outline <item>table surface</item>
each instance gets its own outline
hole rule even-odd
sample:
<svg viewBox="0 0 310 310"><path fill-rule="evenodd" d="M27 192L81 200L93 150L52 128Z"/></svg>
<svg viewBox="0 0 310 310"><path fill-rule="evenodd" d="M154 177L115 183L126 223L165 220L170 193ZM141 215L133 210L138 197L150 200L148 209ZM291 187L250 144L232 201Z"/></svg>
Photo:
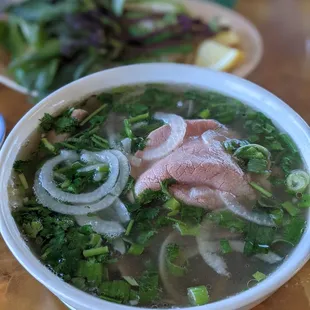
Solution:
<svg viewBox="0 0 310 310"><path fill-rule="evenodd" d="M239 0L237 10L253 22L261 32L264 42L265 52L261 63L255 72L250 75L248 79L266 88L281 98L298 112L308 123L310 120L310 0ZM63 310L67 308L23 269L8 250L2 239L0 239L0 309L21 310ZM310 263L308 263L286 284L262 304L256 307L255 310L289 310L293 309L304 310L310 309ZM4 116L7 122L7 127L10 131L14 125L31 106L26 102L25 97L0 85L0 111Z"/></svg>

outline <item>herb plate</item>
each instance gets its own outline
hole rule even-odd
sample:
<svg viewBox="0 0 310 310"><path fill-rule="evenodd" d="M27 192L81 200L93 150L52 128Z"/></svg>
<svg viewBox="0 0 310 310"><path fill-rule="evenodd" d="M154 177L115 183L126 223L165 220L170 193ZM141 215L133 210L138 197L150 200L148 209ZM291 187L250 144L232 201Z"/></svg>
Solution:
<svg viewBox="0 0 310 310"><path fill-rule="evenodd" d="M185 6L185 7L190 14L203 20L209 22L217 18L223 23L229 25L238 35L241 41L240 46L245 55L245 59L239 66L234 69L231 73L240 77L246 77L256 68L262 58L263 50L263 45L261 37L259 33L253 24L238 13L234 11L215 3L203 0L180 0ZM21 86L11 79L6 69L7 59L4 54L0 52L0 83L18 92L25 94L29 94L29 92L26 88ZM0 20L6 18L4 14L0 15ZM36 92L31 92L30 95L36 96Z"/></svg>

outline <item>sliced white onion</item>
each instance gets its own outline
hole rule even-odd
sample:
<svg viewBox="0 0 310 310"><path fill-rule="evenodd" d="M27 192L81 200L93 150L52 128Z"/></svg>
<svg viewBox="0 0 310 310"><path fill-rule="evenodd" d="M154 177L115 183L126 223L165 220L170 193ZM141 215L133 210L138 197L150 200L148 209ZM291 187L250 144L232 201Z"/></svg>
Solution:
<svg viewBox="0 0 310 310"><path fill-rule="evenodd" d="M113 190L113 194L118 196L119 195L121 194L127 183L130 173L130 166L127 157L121 152L117 150L111 150L110 152L112 153L118 158L119 162L120 171L119 176L119 182L118 182Z"/></svg>
<svg viewBox="0 0 310 310"><path fill-rule="evenodd" d="M38 175L35 177L34 188L34 192L39 202L46 207L56 212L64 214L79 215L84 215L89 213L93 213L106 208L109 207L122 192L125 187L127 183L130 172L130 168L126 156L119 151L112 150L111 152L118 158L120 170L118 180L115 185L112 189L110 193L98 202L91 204L87 204L85 205L81 204L69 205L61 202L51 197L45 190L42 186L39 180Z"/></svg>
<svg viewBox="0 0 310 310"><path fill-rule="evenodd" d="M283 258L277 254L273 252L270 251L266 254L262 254L262 253L254 255L257 258L261 260L270 264L273 264L278 263L283 260ZM243 253L245 242L243 241L233 240L229 242L232 249L233 250L240 253Z"/></svg>
<svg viewBox="0 0 310 310"><path fill-rule="evenodd" d="M79 157L73 152L71 153L69 158L62 153L54 158L47 161L43 166L39 177L43 187L48 191L50 195L56 199L67 202L72 203L91 203L99 200L110 192L117 180L119 172L119 162L116 156L112 152L108 151L103 151L99 153L95 153L96 158L100 161L109 164L110 171L109 176L105 183L90 193L78 194L74 194L65 192L58 188L56 184L53 179L53 171L54 167L63 161L67 159L75 160Z"/></svg>
<svg viewBox="0 0 310 310"><path fill-rule="evenodd" d="M251 222L255 223L259 225L272 227L276 226L274 222L268 214L262 214L254 212L248 210L242 205L238 202L235 196L229 193L225 192L220 192L220 196L222 200L227 208L228 209L235 214Z"/></svg>
<svg viewBox="0 0 310 310"><path fill-rule="evenodd" d="M82 151L80 155L80 160L85 163L96 165L98 165L98 161L95 155L94 156L94 152L86 151Z"/></svg>
<svg viewBox="0 0 310 310"><path fill-rule="evenodd" d="M130 138L126 138L122 140L121 141L121 142L124 152L129 154L130 152L131 154L131 144L132 142Z"/></svg>
<svg viewBox="0 0 310 310"><path fill-rule="evenodd" d="M119 199L117 198L112 205L108 208L104 209L104 210L99 212L99 215L102 219L107 220L118 221L122 223L126 223L130 221L130 215L126 207L123 202Z"/></svg>
<svg viewBox="0 0 310 310"><path fill-rule="evenodd" d="M154 114L154 119L161 120L170 126L171 132L167 140L163 142L160 146L154 148L146 149L143 153L143 159L149 161L162 158L167 155L171 152L181 144L184 138L186 131L186 127L187 127L186 123L183 118L177 115L158 112Z"/></svg>
<svg viewBox="0 0 310 310"><path fill-rule="evenodd" d="M102 167L107 166L103 164L93 164L95 165L91 165L84 167L83 167L77 170L77 172L86 172L98 170Z"/></svg>
<svg viewBox="0 0 310 310"><path fill-rule="evenodd" d="M75 215L84 215L89 213L93 213L106 208L110 206L114 202L117 197L118 196L110 195L105 196L102 200L93 204L81 205L77 204L73 205L69 205L62 202L58 201L49 195L42 186L38 178L35 179L35 180L33 189L39 203L55 212L64 214Z"/></svg>
<svg viewBox="0 0 310 310"><path fill-rule="evenodd" d="M202 257L206 263L208 265L215 271L219 274L230 278L230 274L227 269L228 269L227 265L225 261L221 256L217 254L220 250L219 240L223 238L229 238L232 233L226 229L218 229L206 216L201 224L200 231L196 238L197 243L199 252Z"/></svg>
<svg viewBox="0 0 310 310"><path fill-rule="evenodd" d="M199 243L197 239L198 245L198 247L200 254L206 263L208 265L216 272L221 275L228 277L230 277L230 273L227 271L228 267L225 261L222 257L217 254L218 250L218 242L214 241L199 241Z"/></svg>
<svg viewBox="0 0 310 310"><path fill-rule="evenodd" d="M278 263L283 260L283 258L277 254L273 252L270 251L266 254L257 254L254 256L261 260L270 264L273 264Z"/></svg>
<svg viewBox="0 0 310 310"><path fill-rule="evenodd" d="M114 250L119 252L122 256L123 255L126 253L126 248L125 243L122 238L117 238L112 241L112 242Z"/></svg>
<svg viewBox="0 0 310 310"><path fill-rule="evenodd" d="M127 209L125 205L120 199L116 199L112 206L115 210L119 218L121 223L126 223L130 221L130 214Z"/></svg>
<svg viewBox="0 0 310 310"><path fill-rule="evenodd" d="M207 264L214 270L219 274L230 278L230 274L227 269L228 269L227 265L224 259L218 254L220 251L220 246L219 237L226 238L226 234L231 233L226 229L220 229L217 231L215 226L206 218L202 222L199 235L196 238L199 253ZM256 254L255 257L259 259L268 263L272 264L280 262L283 259L275 253L270 252L267 254ZM231 247L234 251L242 253L244 248L245 242L237 240L230 240L229 242ZM236 234L231 236L236 237Z"/></svg>
<svg viewBox="0 0 310 310"><path fill-rule="evenodd" d="M185 260L188 260L198 255L199 254L200 254L198 249L197 244L195 244L185 248L183 254Z"/></svg>
<svg viewBox="0 0 310 310"><path fill-rule="evenodd" d="M121 235L125 230L123 226L119 223L114 221L106 221L97 216L77 215L79 216L75 216L77 223L81 226L87 225L91 225L92 229L99 234L105 235L106 236L110 238L115 238Z"/></svg>
<svg viewBox="0 0 310 310"><path fill-rule="evenodd" d="M101 172L96 171L94 174L93 179L96 183L97 182L101 181L104 176L105 175Z"/></svg>
<svg viewBox="0 0 310 310"><path fill-rule="evenodd" d="M175 239L180 235L176 232L172 232L172 233L168 235L168 236L162 244L160 249L159 256L159 274L165 290L174 300L179 300L180 304L185 303L187 302L187 298L185 297L179 292L175 289L169 278L169 277L166 265L166 249L169 244L175 242Z"/></svg>
<svg viewBox="0 0 310 310"><path fill-rule="evenodd" d="M213 226L211 222L206 219L202 222L200 232L196 238L197 243L199 252L206 264L210 266L214 271L223 276L230 277L230 274L227 269L228 269L227 265L224 259L216 253L219 251L219 241L212 241L212 236Z"/></svg>

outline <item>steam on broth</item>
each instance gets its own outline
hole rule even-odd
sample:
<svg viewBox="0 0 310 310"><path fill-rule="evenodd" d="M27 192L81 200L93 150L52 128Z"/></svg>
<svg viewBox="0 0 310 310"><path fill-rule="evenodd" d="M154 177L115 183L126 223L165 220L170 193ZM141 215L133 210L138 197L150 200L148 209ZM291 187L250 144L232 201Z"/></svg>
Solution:
<svg viewBox="0 0 310 310"><path fill-rule="evenodd" d="M310 179L295 144L287 134L279 131L267 117L236 100L211 91L203 91L186 86L135 85L113 89L89 98L55 116L45 114L40 123L40 127L30 140L35 141L36 151L23 156L13 164L15 185L11 199L14 204L13 215L30 246L43 263L65 281L93 295L106 300L135 306L167 308L206 304L240 292L262 281L282 263L301 237L305 226L304 208L309 206L310 196L306 194ZM16 204L16 186L21 200Z"/></svg>

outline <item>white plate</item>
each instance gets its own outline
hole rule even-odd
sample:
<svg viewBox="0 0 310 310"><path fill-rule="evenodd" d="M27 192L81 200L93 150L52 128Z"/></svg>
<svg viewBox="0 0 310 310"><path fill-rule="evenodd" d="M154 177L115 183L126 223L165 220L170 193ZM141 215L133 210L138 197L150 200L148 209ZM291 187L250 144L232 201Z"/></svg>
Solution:
<svg viewBox="0 0 310 310"><path fill-rule="evenodd" d="M245 54L245 61L230 73L241 77L245 77L251 73L258 65L263 55L263 45L261 36L255 26L248 20L238 13L213 2L198 0L183 0L183 2L191 14L198 17L207 22L211 20L215 17L221 17L219 18L227 23L231 28L237 32L241 40L241 48Z"/></svg>
<svg viewBox="0 0 310 310"><path fill-rule="evenodd" d="M244 52L245 56L244 62L234 69L231 73L241 77L245 77L251 73L257 66L262 58L263 50L263 43L260 34L252 23L236 12L215 3L201 0L180 0L191 14L198 17L207 22L218 16L223 21L228 24L231 28L237 32L241 39L241 48ZM14 81L7 75L6 68L3 64L0 63L0 83L16 91L24 94L28 93L27 89L21 86ZM35 96L35 93L31 94Z"/></svg>

